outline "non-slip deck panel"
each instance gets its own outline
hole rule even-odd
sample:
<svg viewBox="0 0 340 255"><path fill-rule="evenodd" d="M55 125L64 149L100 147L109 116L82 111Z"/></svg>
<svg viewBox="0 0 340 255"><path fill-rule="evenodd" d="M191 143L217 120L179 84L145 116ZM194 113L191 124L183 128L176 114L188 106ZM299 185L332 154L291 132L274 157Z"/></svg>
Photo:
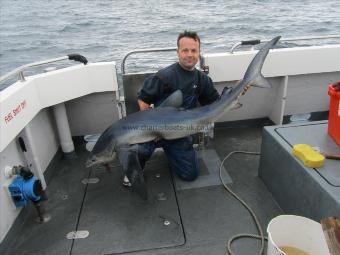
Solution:
<svg viewBox="0 0 340 255"><path fill-rule="evenodd" d="M76 240L72 250L72 254L113 254L130 252L144 250L149 250L177 246L184 244L185 240L171 177L170 178L167 164L161 163L151 169L146 167L145 172L149 194L149 201L144 201L130 188L122 187L122 176L120 166L108 173L105 169L95 170L92 171L91 178L96 177L100 179L99 183L89 185L87 189L86 195L78 227L78 230L86 230L90 233L88 238ZM170 225L165 225L167 220Z"/></svg>
<svg viewBox="0 0 340 255"><path fill-rule="evenodd" d="M194 187L194 182L191 187L177 190L177 195L187 242L183 246L151 251L143 251L133 254L144 255L175 255L179 254L192 255L200 255L211 254L222 255L226 254L228 239L237 234L244 233L249 233L258 234L253 221L248 211L220 185L198 187ZM273 198L261 180L257 177L257 173L259 161L259 156L253 155L235 154L225 161L224 168L229 172L225 175L227 183L229 177L232 182L228 184L237 194L249 204L258 216L259 220L266 236L266 227L269 221L274 217L284 213ZM216 130L212 148L218 152L220 162L229 152L234 150L253 151L259 151L261 128L230 128ZM260 249L260 240L251 239L241 239L232 244L232 248L235 254L257 254Z"/></svg>
<svg viewBox="0 0 340 255"><path fill-rule="evenodd" d="M149 203L142 202L137 195L122 187L120 168L114 168L110 174L103 168L91 169L91 177L101 178L98 184L82 185L81 180L88 177L89 170L83 167L87 153L78 149L79 160L60 163L49 186L55 198L51 197L47 204L51 213L55 214L54 219L61 219L52 224L33 226L42 231L34 242L23 236L30 234L30 226L34 225L33 216L27 219L22 232L16 234L21 245L11 248L12 254L111 254L128 251L124 254L149 255L175 255L226 254L227 240L232 236L243 232L250 233L257 233L255 226L248 212L215 180L212 185L193 185L180 189L175 189L164 152L155 153L146 166L145 172L151 196ZM257 214L264 230L270 219L283 213L272 196L257 176L259 156L235 154L225 162L224 167L227 172L224 176L229 186L248 202ZM211 149L216 151L217 155L207 154L208 159L201 159L203 165L202 174L198 179L218 174L212 169L214 158L220 162L226 154L234 150L259 151L261 130L257 128L229 128L216 130ZM258 240L242 240L235 241L232 247L236 254L252 254L259 252L260 244ZM87 239L79 239L73 242L65 238L66 234L76 228L79 213L82 209L77 230L88 230L90 234ZM169 220L170 225L164 227L164 220ZM166 201L155 198L167 197ZM32 235L38 232L33 229Z"/></svg>
<svg viewBox="0 0 340 255"><path fill-rule="evenodd" d="M248 233L257 234L257 230L249 213L240 203L220 186L213 186L180 190L177 193L184 229L186 236L186 243L182 246L164 249L138 252L133 254L144 255L175 255L179 254L192 255L200 255L211 254L222 255L226 254L226 250L228 239L237 234L244 233ZM274 217L283 213L265 186L259 178L253 175L256 171L257 167L257 160L253 163L249 162L245 164L242 160L248 156L239 155L227 161L227 168L232 172L230 175L234 182L228 185L243 198L252 208L256 213L266 236L266 227L269 221ZM235 254L257 254L260 249L260 240L241 239L232 244L232 248Z"/></svg>

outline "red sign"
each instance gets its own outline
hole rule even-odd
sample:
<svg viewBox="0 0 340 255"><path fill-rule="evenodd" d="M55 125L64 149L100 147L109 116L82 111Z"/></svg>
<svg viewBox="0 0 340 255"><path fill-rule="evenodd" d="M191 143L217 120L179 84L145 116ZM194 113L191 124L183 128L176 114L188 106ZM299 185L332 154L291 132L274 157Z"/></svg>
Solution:
<svg viewBox="0 0 340 255"><path fill-rule="evenodd" d="M4 119L6 124L8 123L18 115L26 106L27 105L26 100L24 100L14 108L7 114L5 115Z"/></svg>

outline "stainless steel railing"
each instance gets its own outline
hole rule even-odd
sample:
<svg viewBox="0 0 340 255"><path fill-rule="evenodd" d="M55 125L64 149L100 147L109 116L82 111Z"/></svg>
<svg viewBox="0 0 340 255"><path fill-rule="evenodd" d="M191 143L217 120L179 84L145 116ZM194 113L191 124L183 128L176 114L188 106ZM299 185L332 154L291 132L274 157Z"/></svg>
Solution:
<svg viewBox="0 0 340 255"><path fill-rule="evenodd" d="M144 53L157 52L165 52L174 51L178 48L172 47L168 47L170 48L158 48L140 49L128 52L123 59L121 65L121 73L124 74L125 74L125 63L128 57L134 54Z"/></svg>
<svg viewBox="0 0 340 255"><path fill-rule="evenodd" d="M82 63L87 64L87 60L84 56L77 54L71 54L66 56L45 60L27 64L19 67L8 73L0 77L0 83L16 75L18 75L21 81L25 81L25 77L23 73L26 70L31 68L40 66L60 61L65 60L74 60Z"/></svg>
<svg viewBox="0 0 340 255"><path fill-rule="evenodd" d="M280 41L304 41L313 40L332 39L336 39L340 38L340 35L330 35L326 36L315 36L305 37L287 38L281 38ZM236 48L240 46L245 45L253 46L259 44L263 42L268 42L269 40L270 39L261 40L257 39L255 40L250 40L242 41L235 43L232 47L229 52L232 54Z"/></svg>

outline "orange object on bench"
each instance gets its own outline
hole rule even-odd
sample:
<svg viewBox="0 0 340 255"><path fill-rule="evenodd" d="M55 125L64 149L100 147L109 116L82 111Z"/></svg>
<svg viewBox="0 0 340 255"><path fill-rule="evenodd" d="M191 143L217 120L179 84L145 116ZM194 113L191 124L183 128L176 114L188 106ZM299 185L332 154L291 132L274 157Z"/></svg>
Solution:
<svg viewBox="0 0 340 255"><path fill-rule="evenodd" d="M336 143L340 146L340 82L335 82L337 83L330 84L329 87L328 94L330 97L330 107L329 111L328 128L328 134L333 138Z"/></svg>

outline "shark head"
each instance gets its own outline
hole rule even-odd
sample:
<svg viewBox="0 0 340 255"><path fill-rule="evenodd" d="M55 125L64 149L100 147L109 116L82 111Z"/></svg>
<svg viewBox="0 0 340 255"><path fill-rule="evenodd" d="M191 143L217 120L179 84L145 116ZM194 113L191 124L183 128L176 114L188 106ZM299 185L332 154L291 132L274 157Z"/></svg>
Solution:
<svg viewBox="0 0 340 255"><path fill-rule="evenodd" d="M107 153L97 154L92 154L92 152L86 161L85 164L86 167L90 167L99 165L103 165L111 162L115 159L116 155L116 152L112 152L111 154Z"/></svg>
<svg viewBox="0 0 340 255"><path fill-rule="evenodd" d="M112 137L107 137L102 135L98 140L92 150L85 163L85 166L88 167L100 165L108 163L114 160L116 156L114 140L110 138Z"/></svg>

